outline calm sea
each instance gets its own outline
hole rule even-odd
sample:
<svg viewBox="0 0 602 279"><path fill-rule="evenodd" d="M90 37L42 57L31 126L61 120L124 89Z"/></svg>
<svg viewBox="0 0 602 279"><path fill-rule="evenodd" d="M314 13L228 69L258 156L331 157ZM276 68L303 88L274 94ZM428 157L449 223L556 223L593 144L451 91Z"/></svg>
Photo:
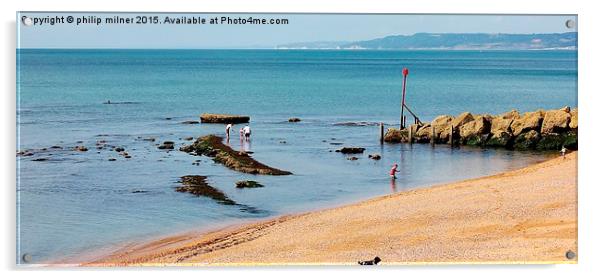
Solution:
<svg viewBox="0 0 602 279"><path fill-rule="evenodd" d="M75 263L90 251L109 250L130 242L188 230L204 230L239 222L344 204L407 189L490 174L527 165L544 159L551 154L425 145L379 145L377 126L338 126L342 122L383 122L392 126L398 125L402 67L409 68L407 99L410 107L426 122L440 114L456 114L466 111L495 114L514 109L528 111L577 105L577 56L575 51L303 51L286 50L19 50L17 62L18 150L58 147L27 157L18 157L18 257L25 253L31 255L33 264L61 260ZM293 172L291 176L256 176L234 172L203 157L196 157L177 151L187 137L223 132L223 125L182 124L183 120L195 120L204 112L250 114L253 139L249 144L240 142L236 133L230 143L234 149L245 148L254 152L253 157L268 165ZM173 191L182 175L206 175L209 183L243 206L223 205L211 199ZM354 162L333 151L342 146L361 146L368 150ZM133 158L126 159L107 149L97 150L95 144L102 140L125 149ZM264 188L236 190L235 181L250 178L264 184ZM386 174L393 162L400 163L401 174L394 184ZM176 141L176 151L160 151L155 144L167 140ZM77 145L86 145L90 151L78 152L66 150ZM384 158L377 162L366 157L378 152ZM302 118L301 123L287 123L289 116ZM259 210L250 213L244 206L251 206ZM141 140L153 136L156 142Z"/></svg>

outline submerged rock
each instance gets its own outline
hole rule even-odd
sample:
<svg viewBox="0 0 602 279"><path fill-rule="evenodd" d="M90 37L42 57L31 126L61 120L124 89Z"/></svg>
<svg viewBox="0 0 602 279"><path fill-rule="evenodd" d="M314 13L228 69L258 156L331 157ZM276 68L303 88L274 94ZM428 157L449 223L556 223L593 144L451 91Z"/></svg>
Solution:
<svg viewBox="0 0 602 279"><path fill-rule="evenodd" d="M227 197L224 193L217 189L209 185L206 181L207 176L195 175L189 175L181 177L180 183L183 185L176 187L176 192L184 192L192 194L196 196L201 196L208 197L217 201L222 204L231 205L236 205L237 203Z"/></svg>
<svg viewBox="0 0 602 279"><path fill-rule="evenodd" d="M174 142L172 141L164 141L162 145L158 146L158 149L174 149Z"/></svg>
<svg viewBox="0 0 602 279"><path fill-rule="evenodd" d="M348 157L347 160L349 160L354 161L360 159L358 157L352 156L353 157Z"/></svg>
<svg viewBox="0 0 602 279"><path fill-rule="evenodd" d="M224 114L215 114L205 113L200 116L201 123L213 123L234 124L247 123L251 120L249 116L234 115Z"/></svg>
<svg viewBox="0 0 602 279"><path fill-rule="evenodd" d="M270 167L255 160L247 153L236 151L222 143L222 137L210 135L198 138L192 145L181 147L180 150L195 155L202 155L212 157L215 162L220 163L229 168L241 172L255 174L278 175L288 175L293 174L290 172Z"/></svg>
<svg viewBox="0 0 602 279"><path fill-rule="evenodd" d="M265 186L255 181L249 180L245 180L243 181L237 181L235 185L236 185L236 188L260 188Z"/></svg>
<svg viewBox="0 0 602 279"><path fill-rule="evenodd" d="M292 117L294 118L290 118L289 117L288 122L300 122L301 120L300 118Z"/></svg>
<svg viewBox="0 0 602 279"><path fill-rule="evenodd" d="M180 122L183 124L198 124L201 122L197 121L189 120L190 121L186 121Z"/></svg>
<svg viewBox="0 0 602 279"><path fill-rule="evenodd" d="M365 149L366 148L356 147L344 147L335 151L344 154L356 154L363 153Z"/></svg>

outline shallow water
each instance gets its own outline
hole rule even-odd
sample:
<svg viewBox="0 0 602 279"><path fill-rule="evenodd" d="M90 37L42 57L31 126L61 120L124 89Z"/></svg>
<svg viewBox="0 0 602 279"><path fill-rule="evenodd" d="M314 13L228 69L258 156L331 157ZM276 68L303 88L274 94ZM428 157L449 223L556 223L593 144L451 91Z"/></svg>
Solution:
<svg viewBox="0 0 602 279"><path fill-rule="evenodd" d="M517 168L545 159L551 154L472 148L451 148L447 146L378 144L378 126L342 126L333 124L351 121L385 122L389 125L398 125L401 67L409 67L408 102L411 108L427 121L440 114L457 114L463 111L496 114L515 108L524 111L576 106L576 51L504 51L488 52L458 51L286 51L262 50L19 50L18 55L18 149L40 149L58 145L63 149L38 152L30 157L17 157L18 169L19 254L30 253L35 264L66 258L75 261L81 253L130 241L187 230L209 228L225 224L338 205L407 189L486 175ZM212 133L223 134L224 125L193 125L180 122L197 119L202 112L250 114L253 137L250 143L238 141L237 126L229 143L233 148L251 150L255 159L270 166L293 172L292 176L259 176L234 172L203 157L192 156L176 150L187 141L181 138ZM174 191L183 175L206 175L209 183L240 205L224 205L212 199ZM361 146L368 150L354 162L334 151L342 146ZM100 140L125 149L133 158L127 159L108 149L97 150L94 145ZM234 182L244 179L256 180L266 187L254 189L237 189ZM386 173L394 161L400 164L399 179L392 184ZM156 145L166 140L175 141L176 151L158 150ZM64 150L77 145L88 146L87 152ZM372 152L382 154L379 162L367 158ZM301 117L300 123L287 123L288 117ZM156 142L143 141L147 137L156 137ZM260 209L249 213L247 207ZM41 157L48 161L32 161ZM116 104L102 104L108 100Z"/></svg>

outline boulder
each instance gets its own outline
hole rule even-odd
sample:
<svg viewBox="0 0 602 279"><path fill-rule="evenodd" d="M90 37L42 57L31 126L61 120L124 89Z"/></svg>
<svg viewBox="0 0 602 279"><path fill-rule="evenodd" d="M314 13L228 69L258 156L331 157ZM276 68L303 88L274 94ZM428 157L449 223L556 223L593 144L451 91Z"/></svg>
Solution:
<svg viewBox="0 0 602 279"><path fill-rule="evenodd" d="M508 147L511 141L512 137L512 136L509 132L503 131L497 131L491 133L491 137L486 141L485 145L491 147Z"/></svg>
<svg viewBox="0 0 602 279"><path fill-rule="evenodd" d="M393 143L399 143L403 140L402 131L398 129L393 128L389 128L386 132L384 137L384 141L386 142Z"/></svg>
<svg viewBox="0 0 602 279"><path fill-rule="evenodd" d="M569 124L569 128L572 129L577 129L578 127L578 111L576 107L575 109L571 110L570 115L571 115Z"/></svg>
<svg viewBox="0 0 602 279"><path fill-rule="evenodd" d="M288 122L300 122L301 120L300 118L292 117L294 118L290 118L289 117Z"/></svg>
<svg viewBox="0 0 602 279"><path fill-rule="evenodd" d="M510 133L511 131L511 125L514 119L510 119L504 118L501 116L499 116L492 119L491 122L490 132L493 134L498 134L498 135L502 132Z"/></svg>
<svg viewBox="0 0 602 279"><path fill-rule="evenodd" d="M570 120L572 115L564 110L560 109L561 110L551 110L546 112L543 121L541 129L541 134L561 133L566 131L568 129Z"/></svg>
<svg viewBox="0 0 602 279"><path fill-rule="evenodd" d="M406 142L408 141L409 133L408 128L401 130L394 128L388 128L384 136L384 140L385 142L394 143Z"/></svg>
<svg viewBox="0 0 602 279"><path fill-rule="evenodd" d="M215 114L205 113L200 116L201 123L213 123L234 124L247 123L251 120L249 116L234 115L224 114Z"/></svg>
<svg viewBox="0 0 602 279"><path fill-rule="evenodd" d="M541 110L534 112L528 112L524 113L522 117L517 119L514 119L511 125L512 135L518 135L527 132L531 130L540 131L545 112Z"/></svg>
<svg viewBox="0 0 602 279"><path fill-rule="evenodd" d="M473 120L474 120L474 116L469 112L463 112L451 121L451 125L452 124L454 128L459 127Z"/></svg>
<svg viewBox="0 0 602 279"><path fill-rule="evenodd" d="M485 117L481 116L477 116L475 119L462 125L459 130L461 142L467 144L470 142L470 145L480 145L485 143L484 140L486 140L488 135L490 131L491 124Z"/></svg>
<svg viewBox="0 0 602 279"><path fill-rule="evenodd" d="M520 118L520 114L517 110L513 110L499 115L502 119L516 119Z"/></svg>
<svg viewBox="0 0 602 279"><path fill-rule="evenodd" d="M455 119L451 116L447 115L441 115L436 118L431 122L431 126L435 128L435 137L437 140L437 142L445 142L449 140L450 123Z"/></svg>
<svg viewBox="0 0 602 279"><path fill-rule="evenodd" d="M418 129L416 132L415 138L416 142L421 143L425 143L430 141L431 135L431 129L432 131L431 124L429 123L425 125L418 128Z"/></svg>
<svg viewBox="0 0 602 279"><path fill-rule="evenodd" d="M538 131L534 130L530 130L526 132L518 135L515 140L514 143L514 148L520 150L527 150L535 148L541 137Z"/></svg>

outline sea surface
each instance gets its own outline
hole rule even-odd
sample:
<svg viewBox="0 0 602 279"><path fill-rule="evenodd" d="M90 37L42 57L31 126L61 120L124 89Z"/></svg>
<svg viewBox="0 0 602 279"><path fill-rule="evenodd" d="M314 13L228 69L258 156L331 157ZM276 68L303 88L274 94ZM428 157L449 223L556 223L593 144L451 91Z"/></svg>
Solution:
<svg viewBox="0 0 602 279"><path fill-rule="evenodd" d="M17 106L18 150L33 150L33 156L17 156L18 262L25 253L31 257L30 263L68 262L75 263L85 260L84 255L94 251L109 251L124 244L190 230L207 230L230 224L340 205L413 188L487 175L528 165L555 154L527 152L422 144L379 144L379 121L392 128L399 125L402 67L408 67L407 104L422 120L429 121L439 114L456 115L464 111L495 114L517 109L521 112L577 105L577 51L372 51L246 50L17 50ZM233 148L253 151L253 158L270 166L293 172L291 176L265 176L238 173L213 162L210 158L192 156L176 149L190 141L184 139L213 133L223 135L225 126L218 124L183 124L182 121L197 120L203 112L243 114L251 116L252 138L250 142L239 141L237 124L229 143ZM224 205L212 199L174 191L183 175L206 175L209 183L240 205ZM343 146L362 146L367 151L354 160L334 151ZM245 178L265 184L264 188L236 189L235 182ZM392 182L387 173L393 162L400 163L398 179ZM175 151L159 150L156 145L168 140L176 142ZM132 158L127 159L110 149L110 145L124 148ZM372 153L380 153L383 159L377 161L367 158ZM88 148L87 152L72 151L73 147L82 145ZM301 123L288 123L289 117L300 117ZM370 125L336 125L363 121ZM105 149L97 149L96 143L106 141ZM150 137L156 138L155 142L143 140Z"/></svg>

